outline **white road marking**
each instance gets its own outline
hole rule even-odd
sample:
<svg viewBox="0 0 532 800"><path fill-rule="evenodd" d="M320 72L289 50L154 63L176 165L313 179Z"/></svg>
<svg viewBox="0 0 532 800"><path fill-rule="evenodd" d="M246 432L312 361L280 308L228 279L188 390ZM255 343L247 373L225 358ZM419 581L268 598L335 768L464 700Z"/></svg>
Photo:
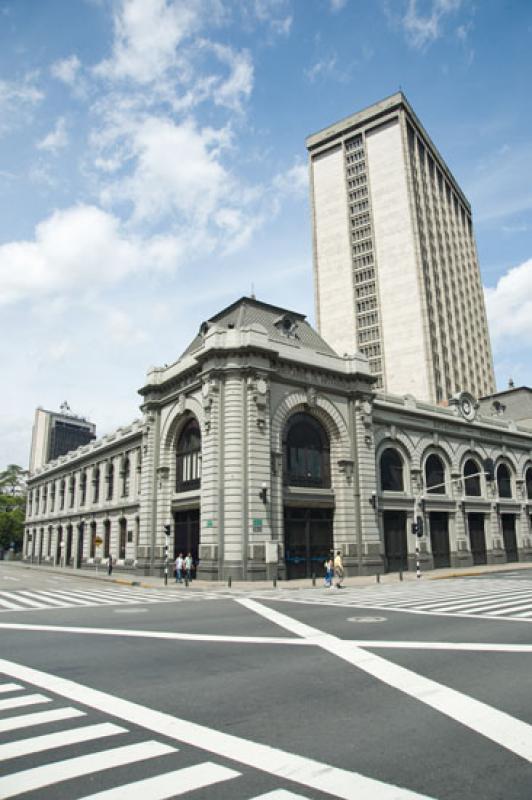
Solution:
<svg viewBox="0 0 532 800"><path fill-rule="evenodd" d="M400 649L456 651L469 652L485 652L532 653L532 645L526 644L469 643L453 642L407 641L369 640L360 640L345 640L358 647L376 649Z"/></svg>
<svg viewBox="0 0 532 800"><path fill-rule="evenodd" d="M85 712L72 707L56 709L1 719L0 722L0 733L11 731L42 724L57 721L85 716Z"/></svg>
<svg viewBox="0 0 532 800"><path fill-rule="evenodd" d="M80 800L130 800L166 800L195 790L238 777L242 774L231 769L209 762L203 763L125 785L80 798Z"/></svg>
<svg viewBox="0 0 532 800"><path fill-rule="evenodd" d="M210 634L200 634L150 631L103 628L93 628L69 626L57 626L17 623L0 623L0 629L15 630L26 630L58 633L73 633L95 635L130 637L188 641L251 644L275 644L301 646L307 646L311 643L304 640L285 637L274 637L230 636Z"/></svg>
<svg viewBox="0 0 532 800"><path fill-rule="evenodd" d="M18 582L20 582L20 580L21 579L13 577L4 575L1 577L5 580L8 580Z"/></svg>
<svg viewBox="0 0 532 800"><path fill-rule="evenodd" d="M275 790L250 799L251 800L307 800L303 795L295 794L289 791L282 789L278 789L280 790Z"/></svg>
<svg viewBox="0 0 532 800"><path fill-rule="evenodd" d="M10 601L14 601L20 604L28 606L32 608L38 608L42 609L47 607L43 604L41 602L37 602L25 596L25 594L30 594L21 590L16 593L14 592L1 592L2 598L6 598Z"/></svg>
<svg viewBox="0 0 532 800"><path fill-rule="evenodd" d="M237 600L240 604L284 628L313 642L327 651L356 666L374 677L422 702L527 760L532 762L532 726L477 700L384 659L347 641L339 639L252 600Z"/></svg>
<svg viewBox="0 0 532 800"><path fill-rule="evenodd" d="M15 609L20 610L20 606L17 605L1 596L0 597L0 607L2 607L8 609Z"/></svg>
<svg viewBox="0 0 532 800"><path fill-rule="evenodd" d="M4 777L0 777L0 797L4 800L11 797L84 775L149 759L175 752L175 748L155 741L148 741L125 746L68 759L14 773Z"/></svg>
<svg viewBox="0 0 532 800"><path fill-rule="evenodd" d="M0 700L0 711L42 703L49 703L51 699L40 694L31 694L29 695L21 696Z"/></svg>
<svg viewBox="0 0 532 800"><path fill-rule="evenodd" d="M160 712L86 686L12 662L0 658L0 672L40 687L74 701L106 713L111 709L114 717L150 730L169 739L185 743L284 779L289 780L333 796L338 800L427 800L427 796L364 776L358 773L339 768L269 746L228 734Z"/></svg>
<svg viewBox="0 0 532 800"><path fill-rule="evenodd" d="M13 683L7 683L5 684L0 684L0 693L4 693L18 690L22 690L23 688L21 685Z"/></svg>
<svg viewBox="0 0 532 800"><path fill-rule="evenodd" d="M55 748L68 746L75 743L79 743L124 733L128 730L111 723L101 723L57 732L49 734L19 740L6 744L0 745L0 761L43 751Z"/></svg>

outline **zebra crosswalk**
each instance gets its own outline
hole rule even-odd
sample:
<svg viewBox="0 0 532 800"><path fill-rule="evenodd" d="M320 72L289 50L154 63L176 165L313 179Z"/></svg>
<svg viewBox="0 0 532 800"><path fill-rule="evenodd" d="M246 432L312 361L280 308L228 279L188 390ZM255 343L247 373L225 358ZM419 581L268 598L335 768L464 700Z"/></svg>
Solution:
<svg viewBox="0 0 532 800"><path fill-rule="evenodd" d="M0 591L0 612L28 610L48 610L62 608L70 608L112 606L125 606L161 603L171 603L215 599L219 595L204 592L192 594L178 594L156 589L137 589L133 587L116 588L112 587L86 589L61 589L45 590L41 589L25 590Z"/></svg>
<svg viewBox="0 0 532 800"><path fill-rule="evenodd" d="M0 797L6 800L27 793L56 789L60 795L87 800L164 800L204 789L203 797L217 799L221 784L236 784L224 796L244 800L304 800L309 797L282 787L274 787L251 797L245 788L239 789L238 780L243 774L243 770L202 758L202 750L184 754L181 748L153 736L152 732L100 718L93 720L94 710L64 703L64 699L49 693L35 693L31 687L6 680L6 675L0 675L0 732L2 739L0 746Z"/></svg>
<svg viewBox="0 0 532 800"><path fill-rule="evenodd" d="M340 591L333 589L306 589L290 596L276 598L285 602L342 606L442 615L523 621L532 623L532 581L501 579L496 578L476 580L458 578L451 581L423 582L395 585L367 587L363 589L343 587Z"/></svg>

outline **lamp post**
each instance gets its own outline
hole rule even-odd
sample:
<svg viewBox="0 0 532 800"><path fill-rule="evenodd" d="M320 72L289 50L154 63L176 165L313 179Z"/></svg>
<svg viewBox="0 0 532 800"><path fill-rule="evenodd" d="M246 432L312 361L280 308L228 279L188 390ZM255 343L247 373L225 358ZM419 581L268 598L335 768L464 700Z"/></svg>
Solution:
<svg viewBox="0 0 532 800"><path fill-rule="evenodd" d="M164 572L164 585L166 586L168 583L168 545L169 539L171 532L171 527L170 523L164 524L165 544L165 549Z"/></svg>

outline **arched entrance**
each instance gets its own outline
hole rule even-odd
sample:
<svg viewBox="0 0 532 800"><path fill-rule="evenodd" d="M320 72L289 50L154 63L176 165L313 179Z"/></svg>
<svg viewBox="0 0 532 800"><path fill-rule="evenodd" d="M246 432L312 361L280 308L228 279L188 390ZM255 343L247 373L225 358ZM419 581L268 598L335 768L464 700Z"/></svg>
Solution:
<svg viewBox="0 0 532 800"><path fill-rule="evenodd" d="M66 534L65 555L64 566L69 566L71 561L72 553L72 549L73 529L72 525L68 525L66 530Z"/></svg>
<svg viewBox="0 0 532 800"><path fill-rule="evenodd" d="M320 421L306 412L296 412L287 420L283 437L283 483L286 488L284 515L284 559L287 579L304 578L323 574L324 562L333 552L333 531L334 499L330 491L326 496L322 490L331 488L330 471L330 445L328 435ZM298 498L298 491L300 487L304 489Z"/></svg>
<svg viewBox="0 0 532 800"><path fill-rule="evenodd" d="M81 568L83 559L84 537L84 523L79 523L77 531L77 539L76 562L76 568Z"/></svg>
<svg viewBox="0 0 532 800"><path fill-rule="evenodd" d="M385 555L385 572L396 572L408 570L408 559L407 536L406 530L407 522L407 515L405 511L395 510L388 510L383 512L383 528Z"/></svg>

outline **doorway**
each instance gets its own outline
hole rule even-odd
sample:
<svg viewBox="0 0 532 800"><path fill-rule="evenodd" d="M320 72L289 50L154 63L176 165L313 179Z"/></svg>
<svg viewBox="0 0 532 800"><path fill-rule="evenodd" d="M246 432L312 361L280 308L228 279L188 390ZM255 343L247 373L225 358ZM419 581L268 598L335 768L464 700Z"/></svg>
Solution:
<svg viewBox="0 0 532 800"><path fill-rule="evenodd" d="M487 559L485 535L484 522L484 515L479 513L468 513L468 526L471 551L474 565L487 564Z"/></svg>
<svg viewBox="0 0 532 800"><path fill-rule="evenodd" d="M434 568L442 568L450 566L450 553L448 523L448 514L445 512L429 512L430 539Z"/></svg>
<svg viewBox="0 0 532 800"><path fill-rule="evenodd" d="M407 538L406 530L407 516L405 511L383 511L383 527L386 567L386 572L391 572L406 571L408 567Z"/></svg>
<svg viewBox="0 0 532 800"><path fill-rule="evenodd" d="M185 556L191 552L194 566L198 563L199 555L200 523L200 513L199 508L174 512L174 560L181 553Z"/></svg>
<svg viewBox="0 0 532 800"><path fill-rule="evenodd" d="M333 549L333 508L325 508L287 507L285 511L284 526L286 575L287 579L309 578L314 575L322 576L324 572L324 561L331 556Z"/></svg>
<svg viewBox="0 0 532 800"><path fill-rule="evenodd" d="M518 562L518 557L515 522L515 515L511 514L501 514L503 538L507 562Z"/></svg>

